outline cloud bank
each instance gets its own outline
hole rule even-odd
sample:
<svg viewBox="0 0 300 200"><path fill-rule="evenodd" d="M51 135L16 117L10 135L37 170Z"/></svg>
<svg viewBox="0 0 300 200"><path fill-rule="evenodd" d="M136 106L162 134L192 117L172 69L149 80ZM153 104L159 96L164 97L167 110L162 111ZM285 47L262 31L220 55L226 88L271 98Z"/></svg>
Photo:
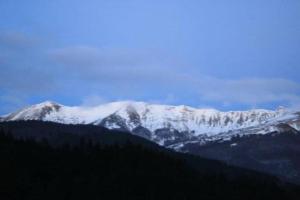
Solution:
<svg viewBox="0 0 300 200"><path fill-rule="evenodd" d="M157 57L137 54L124 54L93 47L68 47L70 48L59 49L55 50L52 54L56 62L71 70L73 69L75 74L86 80L102 83L106 81L125 83L132 82L139 84L148 84L160 86L165 86L171 88L175 88L187 90L191 90L200 96L201 100L232 103L240 103L250 105L257 105L262 103L275 102L287 102L290 104L295 104L300 102L300 84L297 82L280 78L254 78L230 79L222 79L205 75L196 75L185 72L184 69L177 66L172 66L169 62L162 63Z"/></svg>
<svg viewBox="0 0 300 200"><path fill-rule="evenodd" d="M289 106L300 105L300 83L292 80L279 78L246 77L237 79L227 78L220 78L192 72L188 66L176 58L155 50L116 48L106 48L83 45L58 48L51 48L37 52L32 39L19 35L0 35L0 62L1 66L0 93L0 102L7 102L14 99L11 104L24 105L15 99L27 99L31 96L43 96L67 94L71 99L73 94L77 94L74 98L81 96L83 106L89 106L104 102L108 99L115 100L121 100L124 93L127 99L132 95L132 100L144 94L144 101L157 101L185 104L184 99L188 92L189 98L193 98L199 101L198 105L214 102L216 104L228 105L241 104L251 107L267 103L281 103ZM157 93L164 94L164 98L157 98ZM111 93L114 97L104 96ZM101 91L107 92L103 97ZM29 49L23 47L29 44Z"/></svg>

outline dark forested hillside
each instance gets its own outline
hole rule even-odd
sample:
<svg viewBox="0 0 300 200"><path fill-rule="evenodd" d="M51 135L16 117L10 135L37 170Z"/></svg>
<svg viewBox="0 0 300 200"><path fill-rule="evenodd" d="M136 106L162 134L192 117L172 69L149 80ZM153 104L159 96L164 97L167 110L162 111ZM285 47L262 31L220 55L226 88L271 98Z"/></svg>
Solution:
<svg viewBox="0 0 300 200"><path fill-rule="evenodd" d="M24 139L33 139L39 141L47 140L52 146L60 146L65 144L76 145L80 144L82 138L90 142L105 145L109 145L117 143L121 144L129 142L153 148L158 148L158 146L154 143L137 136L135 136L127 132L115 130L110 130L106 128L100 126L86 125L71 125L49 122L36 121L32 120L33 121L18 121L4 122L0 123L0 128L7 132L11 133L14 137Z"/></svg>
<svg viewBox="0 0 300 200"><path fill-rule="evenodd" d="M263 135L257 134L259 135L238 136L233 138L229 141L218 142L211 142L204 145L188 144L181 150L196 154L199 156L219 160L235 166L251 169L275 175L284 180L295 183L300 184L300 133L295 131L288 131L280 133L275 132Z"/></svg>
<svg viewBox="0 0 300 200"><path fill-rule="evenodd" d="M28 137L20 137L21 132L18 126L25 127L26 122L15 122L9 126L0 125L0 199L46 199L158 199L218 199L222 198L239 199L297 199L299 189L295 186L284 184L272 177L250 171L228 166L222 163L183 154L174 153L164 150L155 145L150 145L141 138L127 139L132 137L123 132L115 134L124 134L122 140L117 135L116 140L109 137L110 143L104 142L105 137L101 138L102 142L91 142L90 138L80 137L78 143L68 144L67 140L62 145L51 145L51 136L37 141ZM37 126L36 122L29 122L26 131L30 130L30 126L48 127L49 134L54 130L59 134L66 130L70 131L70 138L78 136L78 132L82 133L88 130L92 132L93 128L89 127L87 129L80 127L41 122ZM39 128L33 135L44 133ZM19 130L17 138L13 133ZM70 127L76 130L76 134L71 131Z"/></svg>

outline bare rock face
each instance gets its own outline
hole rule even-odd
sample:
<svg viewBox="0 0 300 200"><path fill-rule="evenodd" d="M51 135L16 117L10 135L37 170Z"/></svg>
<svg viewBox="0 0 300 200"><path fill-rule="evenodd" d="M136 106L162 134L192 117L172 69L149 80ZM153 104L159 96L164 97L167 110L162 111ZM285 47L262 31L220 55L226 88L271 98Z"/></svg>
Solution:
<svg viewBox="0 0 300 200"><path fill-rule="evenodd" d="M111 129L117 129L122 130L129 131L129 129L126 124L126 120L119 116L120 115L113 114L103 119L99 125L110 128Z"/></svg>

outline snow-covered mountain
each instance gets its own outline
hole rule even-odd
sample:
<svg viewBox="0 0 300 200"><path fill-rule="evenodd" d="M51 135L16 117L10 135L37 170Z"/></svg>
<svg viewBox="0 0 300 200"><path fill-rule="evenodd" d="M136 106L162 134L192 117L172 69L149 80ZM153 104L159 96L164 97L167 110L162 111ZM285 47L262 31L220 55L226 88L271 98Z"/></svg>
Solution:
<svg viewBox="0 0 300 200"><path fill-rule="evenodd" d="M230 139L233 135L256 134L263 134L276 131L280 132L281 130L291 129L296 131L300 131L300 116L299 112L291 111L281 108L274 111L270 110L257 109L246 111L235 111L223 112L213 109L198 109L186 106L177 106L150 104L143 102L124 101L120 102L114 102L93 107L71 107L48 101L42 103L30 106L21 110L4 116L0 118L1 121L30 120L37 120L50 121L68 124L88 124L101 125L111 129L122 129L169 147L176 149L180 148L184 143L203 142L214 140L225 140Z"/></svg>

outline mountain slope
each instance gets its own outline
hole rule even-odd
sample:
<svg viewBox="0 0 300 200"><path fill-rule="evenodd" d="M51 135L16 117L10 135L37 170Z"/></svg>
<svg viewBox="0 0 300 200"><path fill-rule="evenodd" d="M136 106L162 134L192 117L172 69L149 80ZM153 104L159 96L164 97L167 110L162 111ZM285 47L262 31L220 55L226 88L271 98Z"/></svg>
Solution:
<svg viewBox="0 0 300 200"><path fill-rule="evenodd" d="M127 143L132 143L137 145L141 145L153 149L158 149L160 146L150 141L123 131L114 130L110 130L104 127L91 125L77 125L63 124L51 122L35 121L11 121L7 122L0 122L0 130L1 130L12 135L18 139L33 139L37 141L42 142L46 140L52 146L62 146L66 144L71 145L79 145L83 140L92 144L109 145L117 144L119 145L123 145Z"/></svg>
<svg viewBox="0 0 300 200"><path fill-rule="evenodd" d="M300 161L299 157L300 153L300 133L292 129L289 131L280 133L276 132L263 135L250 135L239 137L234 137L229 141L218 142L214 141L207 143L204 145L199 145L195 143L190 143L186 144L180 148L180 151L191 153L204 157L223 161L229 164L246 168L260 171L275 175L291 182L300 184Z"/></svg>

